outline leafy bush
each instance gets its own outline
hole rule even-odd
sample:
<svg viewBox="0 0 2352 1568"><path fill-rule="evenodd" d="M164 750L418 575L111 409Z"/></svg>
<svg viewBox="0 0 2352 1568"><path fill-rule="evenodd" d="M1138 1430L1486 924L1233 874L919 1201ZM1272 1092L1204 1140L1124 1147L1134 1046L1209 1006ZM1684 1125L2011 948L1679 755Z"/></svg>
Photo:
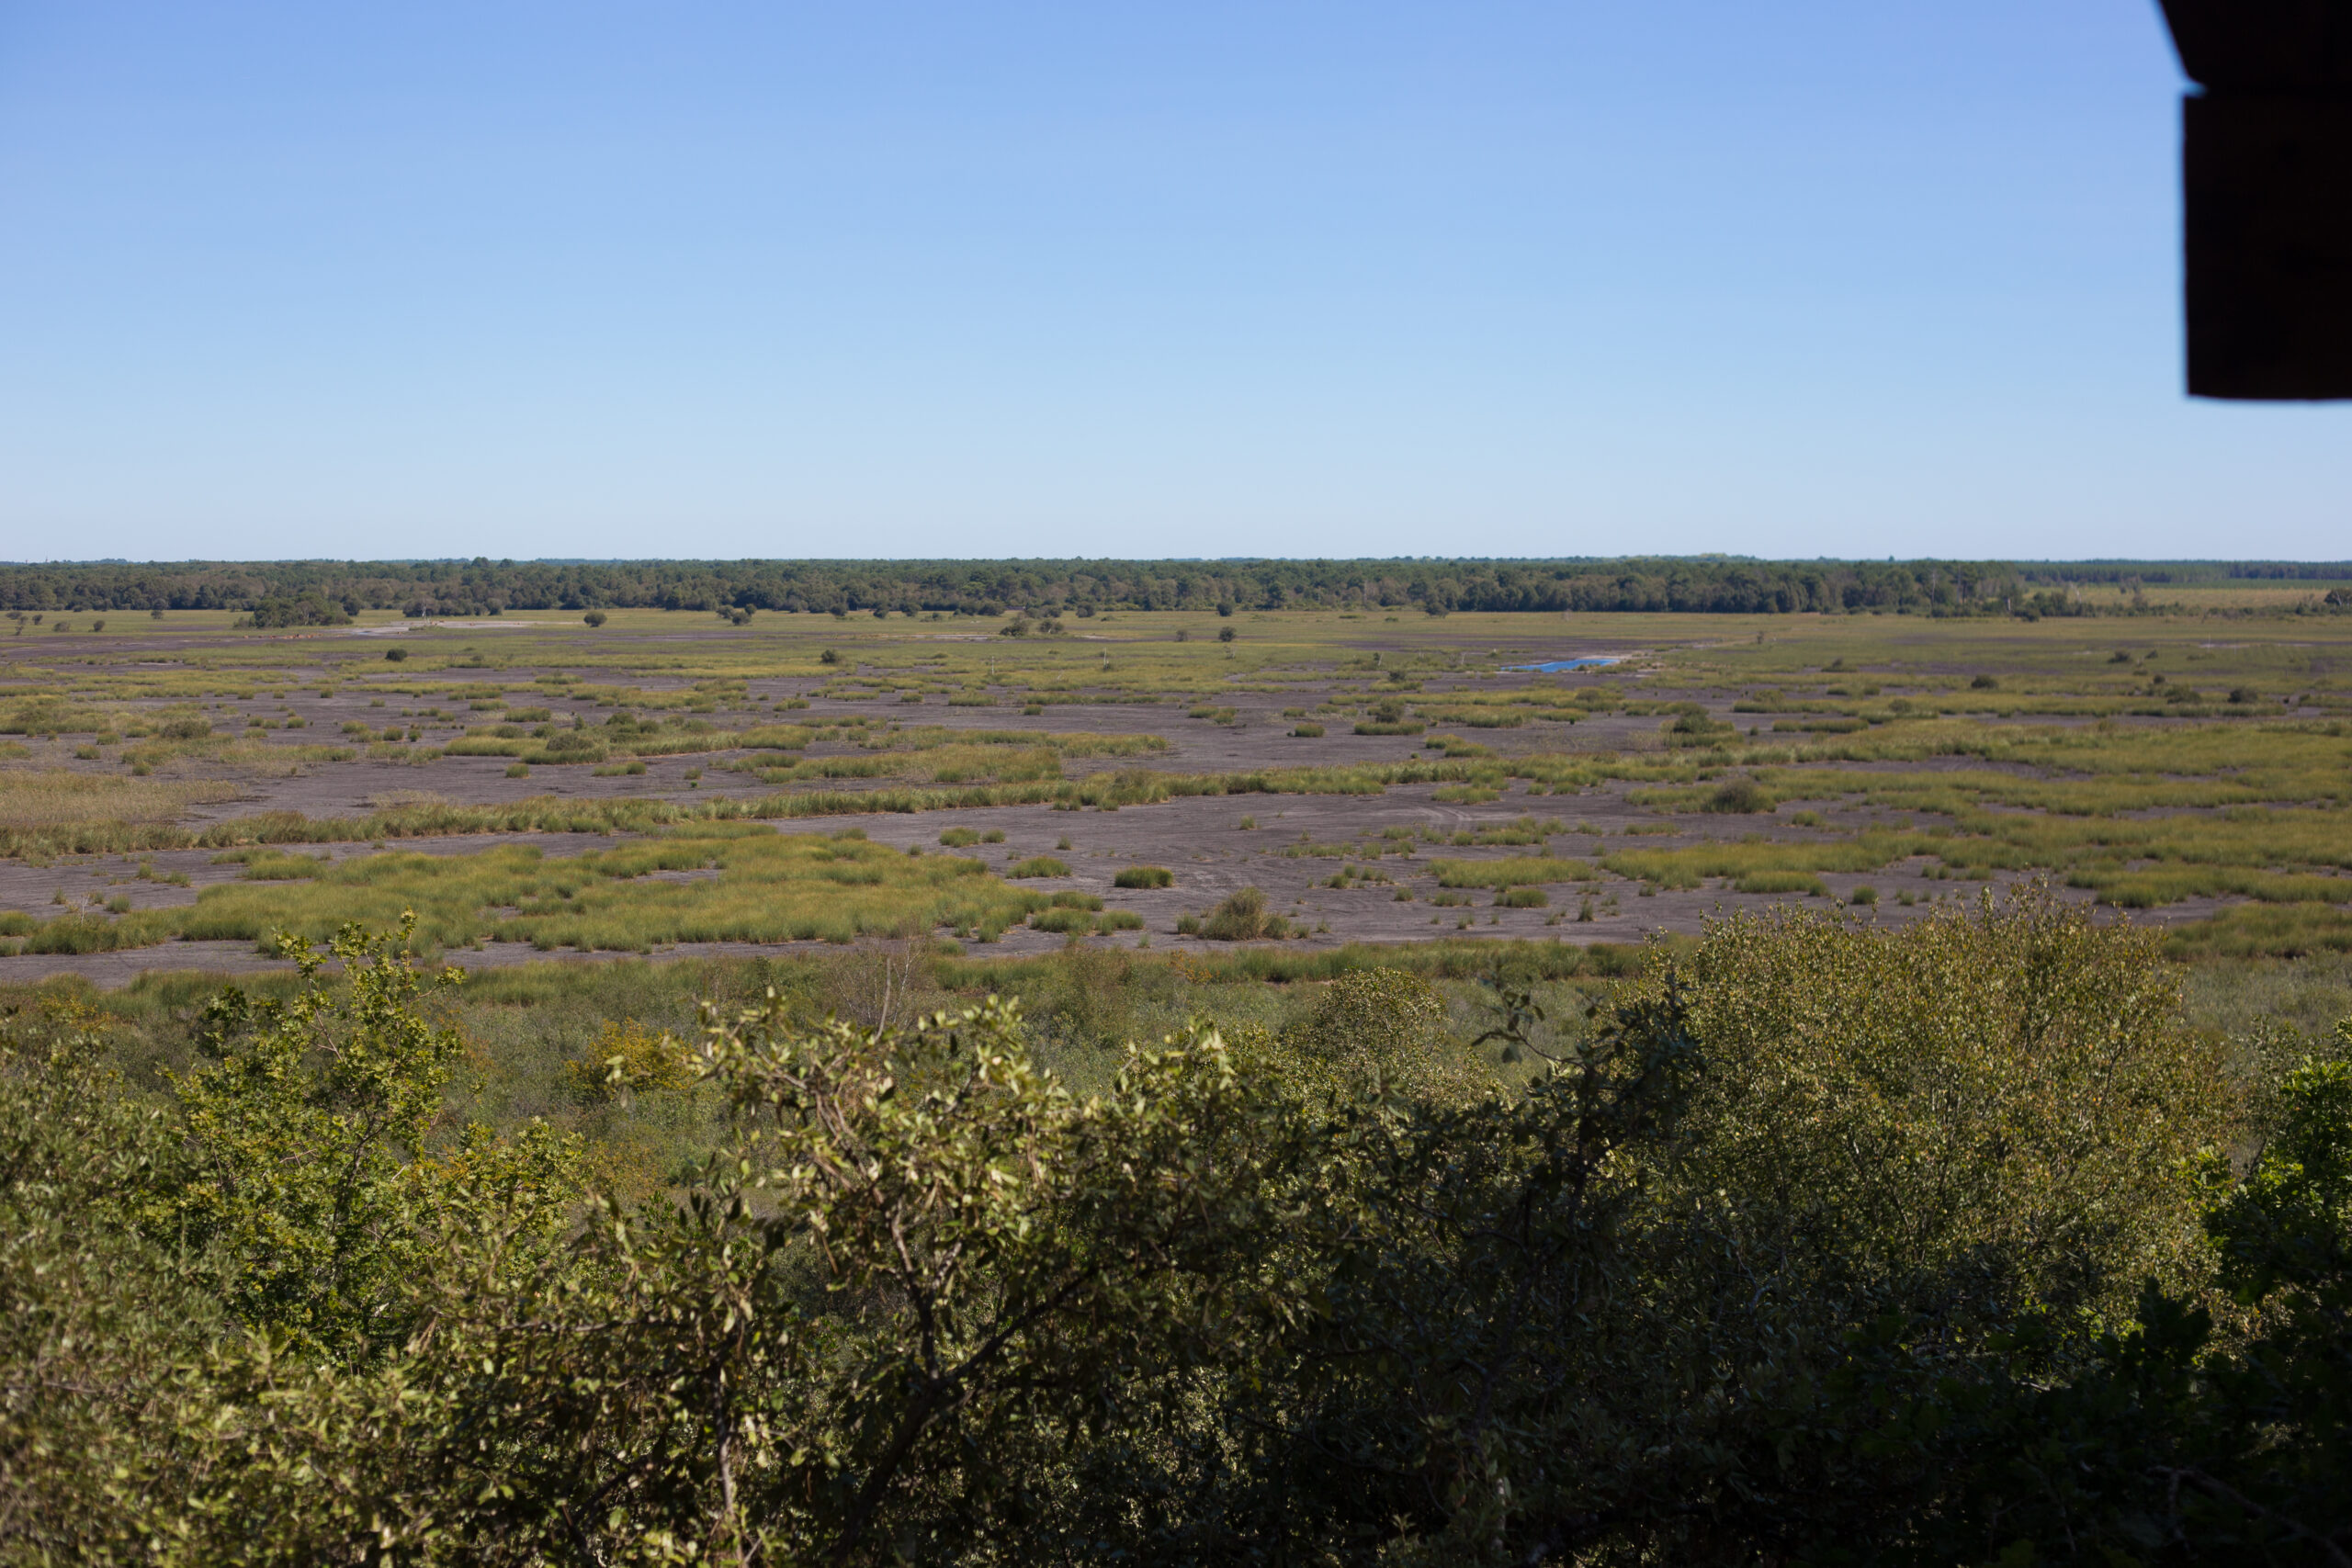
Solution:
<svg viewBox="0 0 2352 1568"><path fill-rule="evenodd" d="M1790 915L1727 920L1584 1006L1497 972L1484 1032L1461 1040L1428 984L1392 969L1354 970L1306 996L1284 1030L1199 1028L1114 1054L1099 1094L1074 1095L1036 1063L1017 1003L925 1014L905 1028L809 1023L797 995L711 1008L691 1057L624 1019L580 1057L576 1094L705 1095L727 1108L710 1160L634 1204L587 1193L576 1149L538 1127L503 1141L440 1120L465 1043L432 1017L446 987L362 931L342 932L282 1001L227 991L204 1011L199 1060L159 1106L107 1079L105 1021L63 1003L0 1020L0 1471L9 1555L31 1562L610 1562L1526 1563L2322 1562L2352 1522L2345 1308L2352 1289L2352 1033L2285 1075L2249 1122L2209 1038L2184 1027L2154 938L2029 897L1888 929Z"/></svg>
<svg viewBox="0 0 2352 1568"><path fill-rule="evenodd" d="M607 617L602 610L589 610L582 617L585 625L593 628L600 627L605 624Z"/></svg>
<svg viewBox="0 0 2352 1568"><path fill-rule="evenodd" d="M593 1104L608 1102L620 1094L685 1089L696 1077L691 1052L665 1031L657 1032L632 1018L604 1022L597 1041L581 1056L564 1065L565 1086L582 1100Z"/></svg>

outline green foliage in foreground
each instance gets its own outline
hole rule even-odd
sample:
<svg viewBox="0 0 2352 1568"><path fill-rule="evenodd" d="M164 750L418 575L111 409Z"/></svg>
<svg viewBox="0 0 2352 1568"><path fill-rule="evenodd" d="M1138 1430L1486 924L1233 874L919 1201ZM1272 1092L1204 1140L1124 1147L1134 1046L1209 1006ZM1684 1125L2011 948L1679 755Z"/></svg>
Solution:
<svg viewBox="0 0 2352 1568"><path fill-rule="evenodd" d="M207 1060L151 1106L107 1078L99 1043L71 1012L8 1025L0 1083L0 1561L30 1562L1498 1563L2337 1562L2352 1522L2346 1310L2352 1303L2352 1036L2248 1094L2179 1013L2150 938L2030 902L1885 931L1798 916L1731 921L1623 982L1588 1016L1547 1019L1535 993L1501 983L1482 1040L1453 1040L1427 983L1391 970L1346 975L1285 1031L1195 1029L1125 1056L1103 1093L1074 1096L1035 1064L1019 1008L997 1001L891 1029L807 1025L781 1000L707 1016L692 1071L727 1108L725 1145L691 1183L633 1206L582 1190L573 1150L533 1128L502 1140L428 1117L459 1057L425 979L357 930L337 937L341 987L312 968L277 1008L223 997L207 1014ZM616 1094L662 1053L641 1040L608 1066ZM2213 1150L2256 1145L2241 1179Z"/></svg>

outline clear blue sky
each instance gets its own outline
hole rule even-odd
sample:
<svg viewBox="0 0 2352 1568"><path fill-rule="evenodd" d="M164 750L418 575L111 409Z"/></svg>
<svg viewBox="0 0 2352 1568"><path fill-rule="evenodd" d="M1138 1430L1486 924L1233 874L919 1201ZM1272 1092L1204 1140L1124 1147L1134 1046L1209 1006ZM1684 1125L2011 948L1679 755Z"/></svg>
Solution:
<svg viewBox="0 0 2352 1568"><path fill-rule="evenodd" d="M2180 390L2175 62L2152 0L1616 1L1093 4L234 4L0 0L0 557L1511 555L1718 550L1770 556L2352 556L2352 408L2198 404Z"/></svg>

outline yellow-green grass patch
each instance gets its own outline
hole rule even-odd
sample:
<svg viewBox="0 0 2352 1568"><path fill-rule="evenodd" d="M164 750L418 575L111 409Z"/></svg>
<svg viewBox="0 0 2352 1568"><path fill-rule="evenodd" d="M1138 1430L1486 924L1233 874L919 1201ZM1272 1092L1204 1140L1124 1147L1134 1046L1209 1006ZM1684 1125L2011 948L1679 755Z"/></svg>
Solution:
<svg viewBox="0 0 2352 1568"><path fill-rule="evenodd" d="M175 824L194 807L227 801L246 792L229 781L144 778L63 770L0 769L0 852L12 855L96 852L177 846L187 835Z"/></svg>
<svg viewBox="0 0 2352 1568"><path fill-rule="evenodd" d="M110 922L74 918L48 921L25 941L29 952L82 951L146 946L170 939L256 941L279 929L319 942L349 920L385 928L412 908L419 915L419 938L441 948L490 941L529 942L537 947L637 951L676 942L851 942L861 937L913 935L947 926L990 937L1049 902L1044 896L1009 887L978 861L947 855L911 856L860 840L710 825L566 858L548 859L537 846L505 844L464 856L395 851L313 866L305 881L225 885L204 889L194 907L135 912ZM295 857L257 860L249 874L270 873Z"/></svg>
<svg viewBox="0 0 2352 1568"><path fill-rule="evenodd" d="M1437 860L1430 863L1441 886L1452 888L1484 887L1504 888L1512 886L1589 880L1598 874L1592 861L1548 856L1530 856L1498 860Z"/></svg>

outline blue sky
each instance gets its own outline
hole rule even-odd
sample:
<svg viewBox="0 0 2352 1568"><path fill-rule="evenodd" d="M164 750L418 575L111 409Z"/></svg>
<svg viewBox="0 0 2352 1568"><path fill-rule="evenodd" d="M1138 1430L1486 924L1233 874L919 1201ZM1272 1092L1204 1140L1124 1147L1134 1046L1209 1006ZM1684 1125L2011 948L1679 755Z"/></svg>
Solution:
<svg viewBox="0 0 2352 1568"><path fill-rule="evenodd" d="M284 5L0 0L0 557L1522 555L1724 551L1768 556L2352 556L2352 406L2230 406L2181 393L2175 62L2150 0L1831 3L1089 4Z"/></svg>

